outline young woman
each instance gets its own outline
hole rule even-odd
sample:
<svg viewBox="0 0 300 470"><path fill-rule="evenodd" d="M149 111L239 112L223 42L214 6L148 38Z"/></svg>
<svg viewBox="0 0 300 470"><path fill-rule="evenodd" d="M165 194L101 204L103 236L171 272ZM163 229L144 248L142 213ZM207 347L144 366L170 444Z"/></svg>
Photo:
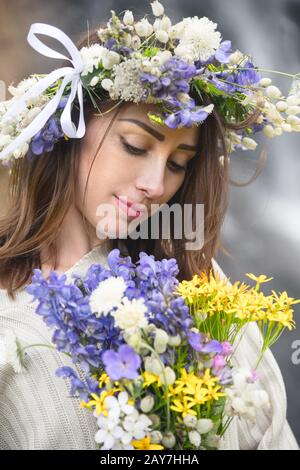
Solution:
<svg viewBox="0 0 300 470"><path fill-rule="evenodd" d="M60 139L51 151L46 151L38 156L28 153L29 158L14 159L10 172L10 207L0 223L0 338L9 342L10 332L16 335L23 344L51 344L51 334L35 310L25 289L30 281L33 268L41 268L45 276L53 269L70 277L74 273L84 274L92 263L106 263L106 255L115 246L136 260L141 249L157 258L175 257L180 268L180 279L190 279L195 272L208 271L212 267L222 275L222 271L213 258L220 246L220 231L226 210L229 181L228 168L229 158L225 140L225 127L239 131L251 126L257 116L257 111L239 124L226 124L216 108L199 126L171 128L148 121L148 113L158 111L155 103L118 102L112 99L96 100L100 112L95 111L94 103L87 101L84 108L86 131L82 139ZM69 398L68 384L55 376L55 370L62 365L71 365L71 361L47 348L32 348L27 356L26 371L18 373L3 353L0 368L0 449L95 449L96 422L92 414L81 408L79 398ZM297 444L286 420L286 397L281 373L271 352L267 351L259 368L262 385L270 395L271 409L261 413L256 425L234 420L220 446L225 449L297 449ZM154 205L173 204L204 204L204 244L199 250L186 250L184 235L181 240L174 237L175 227L171 224L171 239L132 239L126 235L129 223L138 224L152 218ZM241 366L251 366L256 360L260 336L255 327L248 329L239 348L237 360ZM105 205L115 208L104 220L99 216L99 208ZM80 44L80 48L97 41L96 32ZM197 93L190 93L198 104L210 104L207 96L202 101ZM73 119L78 118L78 108L73 108Z"/></svg>

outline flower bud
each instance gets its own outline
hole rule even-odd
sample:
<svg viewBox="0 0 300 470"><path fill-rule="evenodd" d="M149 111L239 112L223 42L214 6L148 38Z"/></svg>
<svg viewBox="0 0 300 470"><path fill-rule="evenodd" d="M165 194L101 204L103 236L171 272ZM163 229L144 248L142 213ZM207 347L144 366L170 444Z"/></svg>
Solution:
<svg viewBox="0 0 300 470"><path fill-rule="evenodd" d="M171 385L175 382L176 378L175 372L174 372L169 366L164 369L164 374L162 373L159 374L161 381L164 385Z"/></svg>
<svg viewBox="0 0 300 470"><path fill-rule="evenodd" d="M129 10L126 10L126 11L123 18L123 23L126 25L133 25L134 21L133 13Z"/></svg>
<svg viewBox="0 0 300 470"><path fill-rule="evenodd" d="M292 132L292 130L293 130L291 125L287 123L283 123L282 126L283 131L286 132Z"/></svg>
<svg viewBox="0 0 300 470"><path fill-rule="evenodd" d="M114 84L114 82L110 79L106 78L101 81L101 84L102 88L108 91L110 91L112 88Z"/></svg>
<svg viewBox="0 0 300 470"><path fill-rule="evenodd" d="M157 30L155 34L157 40L164 44L166 44L168 42L169 38L168 33L162 30Z"/></svg>
<svg viewBox="0 0 300 470"><path fill-rule="evenodd" d="M196 428L197 422L197 417L193 415L189 414L184 417L183 421L186 426L190 428Z"/></svg>
<svg viewBox="0 0 300 470"><path fill-rule="evenodd" d="M162 4L156 0L151 4L152 11L154 16L158 17L163 15L164 13L164 8Z"/></svg>
<svg viewBox="0 0 300 470"><path fill-rule="evenodd" d="M152 409L154 405L155 401L153 397L154 396L148 395L142 399L140 403L140 407L143 413L149 413Z"/></svg>
<svg viewBox="0 0 300 470"><path fill-rule="evenodd" d="M162 444L167 448L172 448L174 447L176 443L176 439L173 433L171 432L167 432L164 436L163 434Z"/></svg>
<svg viewBox="0 0 300 470"><path fill-rule="evenodd" d="M154 345L154 349L160 354L164 353L166 351L169 337L167 333L163 330L161 329L157 329L155 334Z"/></svg>
<svg viewBox="0 0 300 470"><path fill-rule="evenodd" d="M266 88L266 93L269 98L273 99L277 99L281 97L282 95L282 94L278 87L271 85Z"/></svg>
<svg viewBox="0 0 300 470"><path fill-rule="evenodd" d="M170 346L177 347L181 344L181 338L179 334L175 336L169 336L168 343Z"/></svg>
<svg viewBox="0 0 300 470"><path fill-rule="evenodd" d="M259 81L259 85L263 87L267 87L271 85L272 84L272 80L269 78L263 78Z"/></svg>
<svg viewBox="0 0 300 470"><path fill-rule="evenodd" d="M289 106L286 111L287 114L290 115L296 115L300 113L300 106L296 106L296 105L294 106Z"/></svg>
<svg viewBox="0 0 300 470"><path fill-rule="evenodd" d="M195 447L199 447L201 443L201 438L200 434L196 431L190 431L188 434L191 444L195 446Z"/></svg>
<svg viewBox="0 0 300 470"><path fill-rule="evenodd" d="M100 79L99 76L96 76L92 78L90 82L90 86L93 87L95 87L98 83Z"/></svg>
<svg viewBox="0 0 300 470"><path fill-rule="evenodd" d="M286 102L284 101L280 101L276 103L276 109L281 112L283 112L287 110L288 106Z"/></svg>
<svg viewBox="0 0 300 470"><path fill-rule="evenodd" d="M268 137L270 138L274 137L275 133L274 135L274 130L272 126L270 125L266 125L263 130L264 134Z"/></svg>
<svg viewBox="0 0 300 470"><path fill-rule="evenodd" d="M245 136L242 140L242 144L245 145L243 146L250 150L255 150L257 146L257 142L255 142L252 138L246 137Z"/></svg>
<svg viewBox="0 0 300 470"><path fill-rule="evenodd" d="M199 419L197 422L197 427L196 425L197 431L201 434L205 434L211 431L212 430L214 425L212 420L210 419Z"/></svg>
<svg viewBox="0 0 300 470"><path fill-rule="evenodd" d="M160 425L160 418L159 416L155 414L150 414L152 415L148 415L148 418L151 420L153 428L154 427L159 427Z"/></svg>
<svg viewBox="0 0 300 470"><path fill-rule="evenodd" d="M155 444L159 444L161 441L163 437L161 432L157 430L153 430L155 431L150 432L150 439L151 443Z"/></svg>
<svg viewBox="0 0 300 470"><path fill-rule="evenodd" d="M290 106L296 106L300 104L300 97L293 95L291 95L287 97L286 101L289 107Z"/></svg>

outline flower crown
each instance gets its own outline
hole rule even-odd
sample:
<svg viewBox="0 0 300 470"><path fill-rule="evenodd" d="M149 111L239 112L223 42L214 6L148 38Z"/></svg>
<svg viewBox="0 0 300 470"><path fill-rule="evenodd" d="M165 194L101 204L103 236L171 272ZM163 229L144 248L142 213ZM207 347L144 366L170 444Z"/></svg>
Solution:
<svg viewBox="0 0 300 470"><path fill-rule="evenodd" d="M0 159L3 165L10 166L14 160L26 156L30 158L52 150L56 142L63 138L81 138L85 135L84 104L89 99L100 113L96 100L108 100L153 103L157 105L158 113L149 112L148 117L152 122L172 128L189 127L203 123L212 112L214 107L226 123L235 124L245 120L256 112L255 121L246 128L239 130L226 129L225 134L228 155L236 149L255 150L257 144L252 136L261 130L268 138L285 132L300 131L300 74L293 75L281 72L269 71L288 76L293 79L288 95L284 96L278 87L274 86L271 79L260 75L259 71L267 71L254 66L252 58L237 50L232 52L230 40L222 41L221 35L216 29L217 25L205 17L188 17L173 26L169 17L164 14L164 7L157 0L150 4L156 21L152 24L145 18L135 22L132 12L127 9L121 21L113 9L106 28L100 28L97 32L99 41L79 50L68 36L57 28L46 24L36 23L31 25L27 39L30 45L41 54L51 58L68 60L72 65L56 69L47 75L34 74L17 85L8 88L13 98L0 103ZM47 46L37 38L36 33L53 37L63 44L72 58L63 55ZM79 107L79 121L76 129L71 116L72 106ZM197 106L195 96L202 105Z"/></svg>

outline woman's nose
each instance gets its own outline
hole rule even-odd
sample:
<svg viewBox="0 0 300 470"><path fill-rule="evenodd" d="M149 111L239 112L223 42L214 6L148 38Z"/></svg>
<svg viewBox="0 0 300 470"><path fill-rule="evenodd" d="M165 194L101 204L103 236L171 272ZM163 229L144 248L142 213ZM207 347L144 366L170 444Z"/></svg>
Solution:
<svg viewBox="0 0 300 470"><path fill-rule="evenodd" d="M151 165L147 166L143 172L143 173L139 175L136 181L136 187L146 193L147 197L153 199L161 198L164 193L164 186L165 164L155 165Z"/></svg>

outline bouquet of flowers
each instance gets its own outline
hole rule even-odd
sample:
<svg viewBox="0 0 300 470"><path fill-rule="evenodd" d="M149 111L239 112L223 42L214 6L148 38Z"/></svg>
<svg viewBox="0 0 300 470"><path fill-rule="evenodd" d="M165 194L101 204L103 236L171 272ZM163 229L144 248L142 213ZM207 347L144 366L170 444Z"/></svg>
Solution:
<svg viewBox="0 0 300 470"><path fill-rule="evenodd" d="M216 449L234 416L255 420L256 410L269 404L268 394L260 388L256 371L234 367L232 363L239 339L247 322L256 322L262 334L261 354L257 359L257 366L265 350L276 341L285 328L294 328L292 305L300 301L288 297L286 293L265 295L260 290L260 285L270 280L263 276L247 275L257 283L254 287L238 282L233 284L213 273L196 275L189 281L178 282L177 277L179 270L175 259L155 260L154 256L141 252L135 265L129 257L121 257L118 248L109 253L106 266L93 263L83 279L74 273L72 283L66 283L66 275L58 275L54 270L47 279L35 268L32 283L26 289L38 303L36 311L53 331L53 342L58 351L71 357L75 367L61 367L56 372L59 377L69 378L71 386L70 395L80 395L82 406L94 414L99 429L94 436L101 450L142 449Z"/></svg>

